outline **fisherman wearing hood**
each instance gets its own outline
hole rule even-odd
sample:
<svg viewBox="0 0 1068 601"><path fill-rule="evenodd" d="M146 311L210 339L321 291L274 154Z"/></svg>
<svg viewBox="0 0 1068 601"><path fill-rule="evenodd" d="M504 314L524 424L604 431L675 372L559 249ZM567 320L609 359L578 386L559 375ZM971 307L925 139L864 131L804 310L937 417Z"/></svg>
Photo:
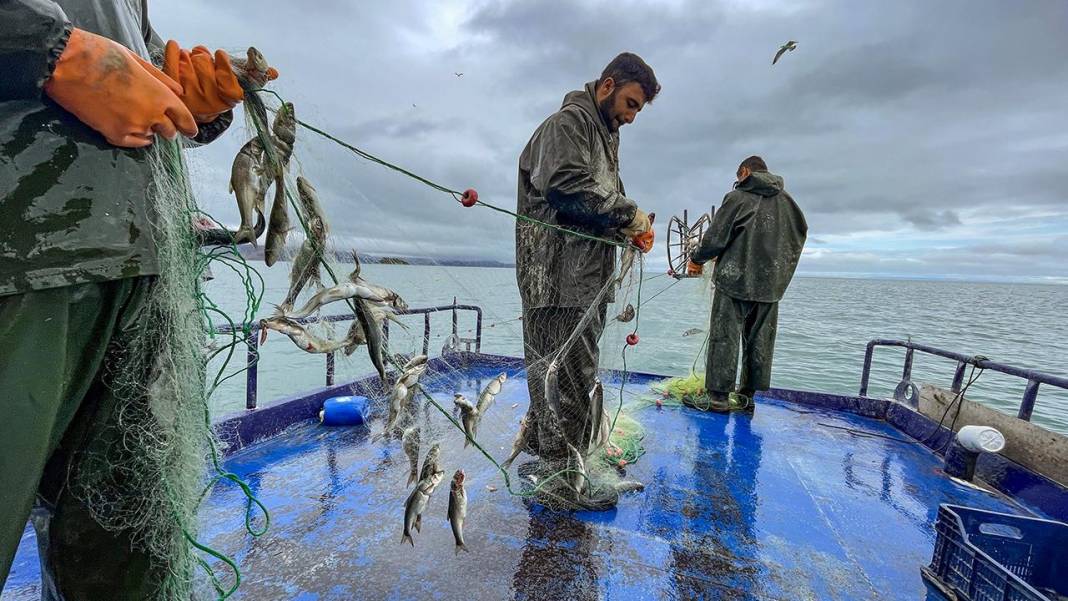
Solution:
<svg viewBox="0 0 1068 601"><path fill-rule="evenodd" d="M807 224L801 209L783 187L783 178L768 171L764 160L758 156L750 156L738 168L735 189L727 194L689 262L688 273L695 276L702 273L704 263L713 259L716 264L713 279L716 288L711 311L705 382L710 401L705 407L687 398L687 406L723 412L733 408L728 396L734 390L737 371L739 338L742 344L742 368L736 396L738 408L753 409L752 398L755 391L769 389L776 331L778 304L792 278L807 236Z"/></svg>
<svg viewBox="0 0 1068 601"><path fill-rule="evenodd" d="M523 306L525 348L530 397L529 422L533 425L527 449L547 460L567 457L566 442L584 450L591 428L585 417L598 366L598 340L604 325L607 304L614 300L608 285L613 276L617 257L615 244L631 242L647 253L654 242L649 217L626 195L619 174L619 128L633 122L644 106L653 100L660 88L652 69L636 54L624 53L612 60L598 79L566 95L561 108L538 127L519 158L516 240L517 279ZM557 361L561 422L547 409L544 379L548 362L557 355L567 339L578 330L577 338ZM593 318L581 322L592 308Z"/></svg>

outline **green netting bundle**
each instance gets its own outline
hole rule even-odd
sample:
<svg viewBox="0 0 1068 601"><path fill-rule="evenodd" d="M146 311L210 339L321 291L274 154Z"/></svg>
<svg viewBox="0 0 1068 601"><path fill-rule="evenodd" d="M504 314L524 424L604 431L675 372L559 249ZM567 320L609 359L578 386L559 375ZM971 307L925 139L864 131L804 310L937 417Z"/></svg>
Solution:
<svg viewBox="0 0 1068 601"><path fill-rule="evenodd" d="M611 466L624 467L637 461L645 452L642 442L646 433L640 422L631 415L637 407L629 405L619 411L610 435L608 444L600 451L600 459Z"/></svg>
<svg viewBox="0 0 1068 601"><path fill-rule="evenodd" d="M684 399L699 401L705 398L704 375L691 372L689 376L670 378L652 386L654 391L662 395L661 404L681 405Z"/></svg>

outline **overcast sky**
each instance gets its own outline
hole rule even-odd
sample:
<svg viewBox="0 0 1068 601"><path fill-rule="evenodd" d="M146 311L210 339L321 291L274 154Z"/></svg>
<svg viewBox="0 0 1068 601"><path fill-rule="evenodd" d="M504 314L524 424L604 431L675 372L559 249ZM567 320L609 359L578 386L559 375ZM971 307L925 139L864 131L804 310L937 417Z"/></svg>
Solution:
<svg viewBox="0 0 1068 601"><path fill-rule="evenodd" d="M613 56L624 49L638 53L655 69L664 91L621 134L622 178L639 207L658 213L658 245L651 258L663 263L664 225L672 214L705 212L729 191L738 162L750 154L761 154L804 210L811 228L801 272L1068 280L1068 3L1061 0L896 2L790 1L545 2L262 0L157 2L149 10L162 37L233 50L256 45L283 74L272 87L295 105L299 117L373 153L456 189L477 187L482 199L514 209L518 155L538 124L559 106L564 94L595 78ZM484 208L464 209L442 194L299 131L298 168L317 185L339 246L354 245L364 252L512 260L512 221ZM236 127L222 141L194 152L193 173L201 205L228 223L236 222L236 206L226 193L230 162L247 134ZM771 66L776 49L792 38L799 47Z"/></svg>

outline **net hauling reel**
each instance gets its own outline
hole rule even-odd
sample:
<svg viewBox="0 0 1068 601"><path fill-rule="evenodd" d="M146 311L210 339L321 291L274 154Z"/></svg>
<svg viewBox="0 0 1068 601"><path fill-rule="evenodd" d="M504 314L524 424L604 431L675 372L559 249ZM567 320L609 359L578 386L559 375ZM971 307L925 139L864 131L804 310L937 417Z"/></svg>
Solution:
<svg viewBox="0 0 1068 601"><path fill-rule="evenodd" d="M709 213L702 214L691 226L688 221L688 211L684 210L681 218L675 215L669 220L666 245L669 268L668 274L677 279L700 276L687 276L687 264L698 245L714 214L714 206Z"/></svg>

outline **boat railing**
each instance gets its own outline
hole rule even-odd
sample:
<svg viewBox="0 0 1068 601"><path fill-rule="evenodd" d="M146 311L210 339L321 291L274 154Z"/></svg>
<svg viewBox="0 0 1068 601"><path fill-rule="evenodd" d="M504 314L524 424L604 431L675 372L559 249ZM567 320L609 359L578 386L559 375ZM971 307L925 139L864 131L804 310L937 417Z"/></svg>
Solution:
<svg viewBox="0 0 1068 601"><path fill-rule="evenodd" d="M423 333L422 354L428 354L431 335L431 313L451 312L451 334L446 343L447 348L458 351L462 345L465 351L481 352L482 327L483 319L482 309L478 306L457 304L455 298L452 304L421 308L412 308L395 311L396 316L423 315L424 329ZM247 346L246 361L246 409L255 409L257 405L259 346L259 333L262 327L259 321L232 326L228 324L218 324L214 326L216 332L223 334L237 331L246 333L245 340ZM476 321L474 337L462 337L458 329L459 313L465 311L474 312ZM355 316L351 314L343 314L293 319L300 324L346 322L354 320ZM325 353L326 369L326 386L333 386L335 382L335 352ZM389 331L389 320L383 322L383 333L388 349Z"/></svg>
<svg viewBox="0 0 1068 601"><path fill-rule="evenodd" d="M1030 421L1034 408L1040 385L1045 384L1068 390L1068 378L994 362L983 356L969 356L910 341L876 339L869 342L866 349L859 396L867 396L871 367L875 349L877 346L901 347L906 349L902 378L894 392L894 399L916 405L919 399L919 392L912 380L912 368L914 355L916 351L957 361L955 373L951 387L952 392L959 393L964 383L966 368L970 365L978 369L995 371L1028 380L1017 416L1021 420Z"/></svg>

